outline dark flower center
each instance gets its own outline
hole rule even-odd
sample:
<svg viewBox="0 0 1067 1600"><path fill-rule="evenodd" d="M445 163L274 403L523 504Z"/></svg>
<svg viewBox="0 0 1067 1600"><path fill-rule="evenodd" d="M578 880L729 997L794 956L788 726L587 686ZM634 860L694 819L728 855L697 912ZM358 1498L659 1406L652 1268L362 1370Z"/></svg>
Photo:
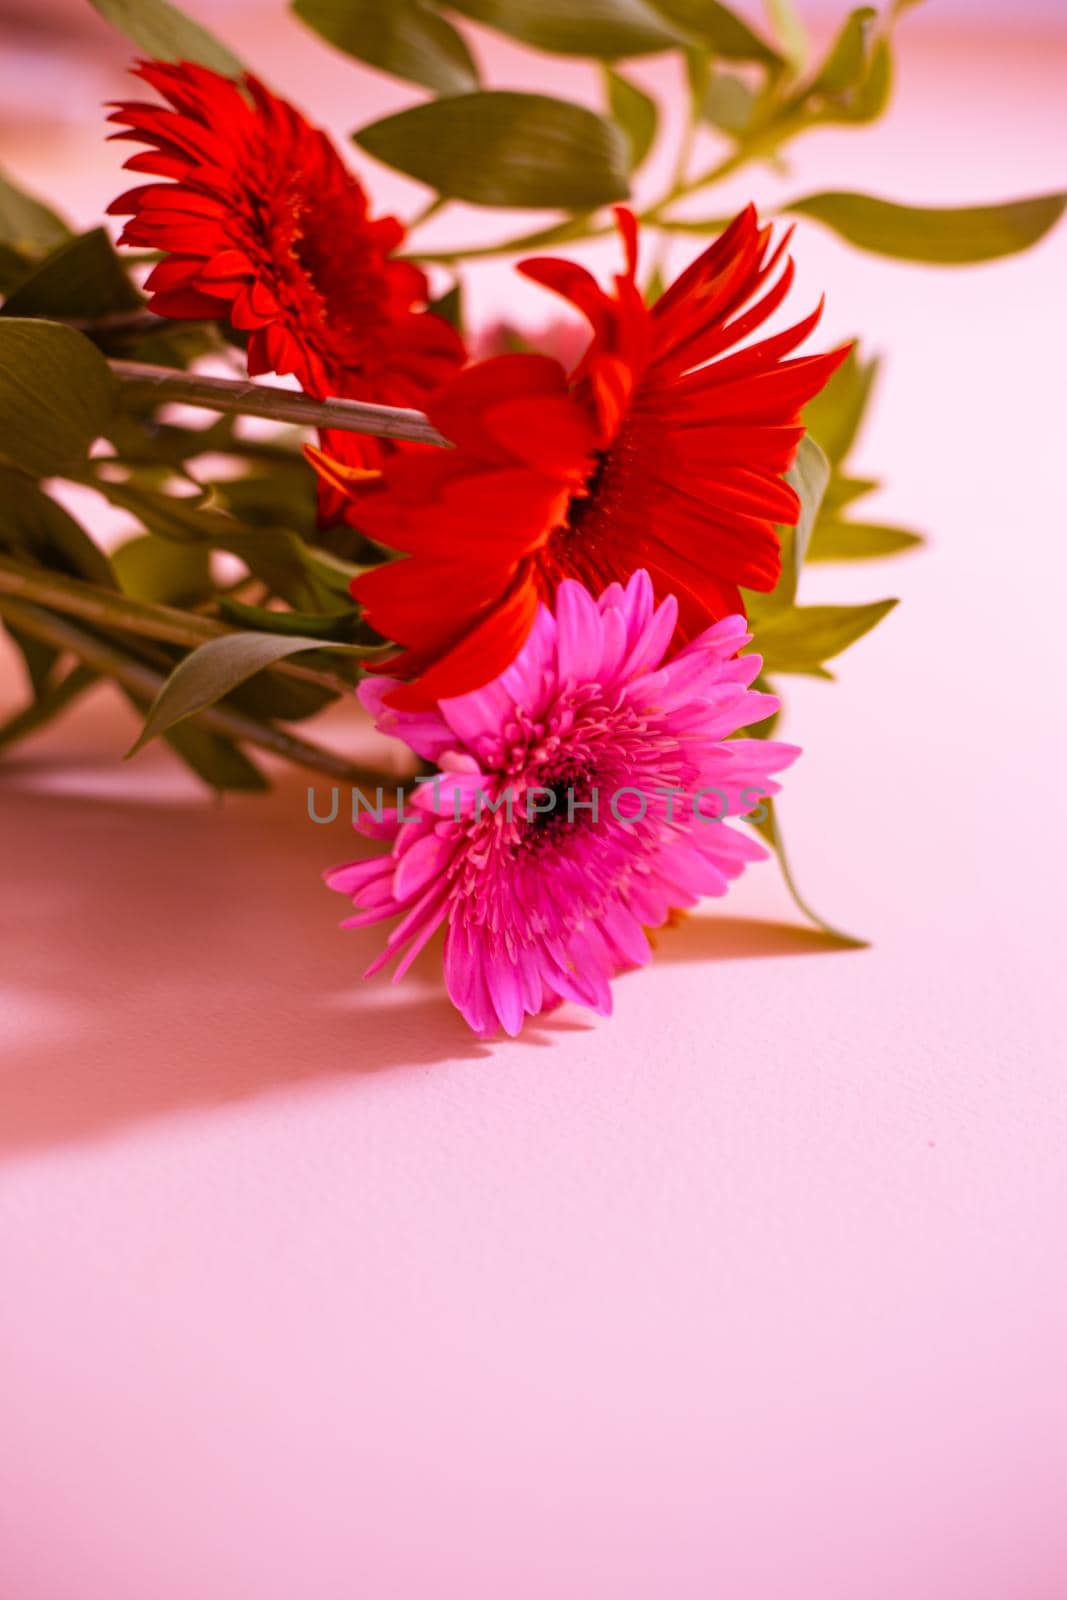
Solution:
<svg viewBox="0 0 1067 1600"><path fill-rule="evenodd" d="M594 787L587 764L576 762L552 773L535 776L534 781L538 789L547 792L538 795L538 809L527 817L525 799L519 802L522 808L520 832L523 843L528 846L539 847L560 842L563 836L591 823L592 813L587 807ZM551 794L554 804L548 805L547 794Z"/></svg>
<svg viewBox="0 0 1067 1600"><path fill-rule="evenodd" d="M312 207L301 197L294 197L291 206L293 226L291 253L321 304L321 316L333 333L347 338L366 333L375 327L385 295L380 262L354 259L351 251L337 251L337 219L325 220L321 207ZM354 230L347 237L358 237Z"/></svg>

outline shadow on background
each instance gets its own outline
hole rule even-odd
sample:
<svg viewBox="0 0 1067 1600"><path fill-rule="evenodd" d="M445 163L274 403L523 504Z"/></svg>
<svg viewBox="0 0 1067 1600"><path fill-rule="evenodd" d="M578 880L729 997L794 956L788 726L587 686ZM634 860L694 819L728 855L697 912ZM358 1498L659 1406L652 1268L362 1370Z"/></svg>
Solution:
<svg viewBox="0 0 1067 1600"><path fill-rule="evenodd" d="M6 858L0 928L8 951L0 987L0 1155L104 1135L134 1121L228 1104L316 1079L489 1059L495 1047L474 1038L447 999L441 982L439 946L425 951L400 988L381 978L363 986L360 975L381 945L383 929L337 930L347 904L321 884L322 868L359 852L346 826L316 826L307 819L304 784L288 782L271 797L231 797L223 804L153 803L33 792L33 763L8 768L0 783ZM702 961L807 954L836 948L821 936L801 928L734 917L699 916L657 935L657 961ZM596 1024L570 1007L526 1027L521 1041L535 1048Z"/></svg>

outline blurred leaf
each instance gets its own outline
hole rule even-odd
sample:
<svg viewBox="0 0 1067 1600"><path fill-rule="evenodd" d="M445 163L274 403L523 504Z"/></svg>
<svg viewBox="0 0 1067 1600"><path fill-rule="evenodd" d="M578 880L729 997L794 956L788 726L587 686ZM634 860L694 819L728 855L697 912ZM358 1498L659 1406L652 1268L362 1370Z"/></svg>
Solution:
<svg viewBox="0 0 1067 1600"><path fill-rule="evenodd" d="M12 290L3 306L3 314L24 317L98 317L112 312L135 309L143 304L142 297L130 281L103 228L96 228L59 246Z"/></svg>
<svg viewBox="0 0 1067 1600"><path fill-rule="evenodd" d="M349 610L353 603L350 591L353 580L368 568L364 565L352 562L337 554L320 546L304 547L303 558L307 568L314 578L319 596L326 595L327 603L332 600L332 609Z"/></svg>
<svg viewBox="0 0 1067 1600"><path fill-rule="evenodd" d="M812 217L828 226L857 247L879 254L909 260L936 263L966 263L990 260L1020 252L1037 242L1054 226L1067 207L1067 193L1056 193L996 205L948 208L909 207L853 192L826 192L802 198L783 207L785 211Z"/></svg>
<svg viewBox="0 0 1067 1600"><path fill-rule="evenodd" d="M444 196L490 206L587 210L628 196L626 136L612 123L579 105L536 94L486 90L418 105L365 127L352 136L360 146L381 161L420 180Z"/></svg>
<svg viewBox="0 0 1067 1600"><path fill-rule="evenodd" d="M139 47L149 57L165 61L191 61L228 76L238 77L244 69L233 53L199 24L186 16L167 0L89 0L95 9L121 33Z"/></svg>
<svg viewBox="0 0 1067 1600"><path fill-rule="evenodd" d="M799 73L803 68L808 56L809 48L807 36L793 0L765 0L765 7L781 52L794 72Z"/></svg>
<svg viewBox="0 0 1067 1600"><path fill-rule="evenodd" d="M777 813L772 798L766 797L762 803L766 814L763 821L757 822L750 818L750 823L763 837L777 856L785 883L798 909L813 924L841 944L853 948L868 948L868 942L839 929L817 914L801 894L792 872L786 852Z"/></svg>
<svg viewBox="0 0 1067 1600"><path fill-rule="evenodd" d="M352 635L360 624L360 615L354 604L347 613L326 614L275 609L247 604L221 594L218 598L219 611L229 620L246 628L284 635L295 635L342 643L354 643Z"/></svg>
<svg viewBox="0 0 1067 1600"><path fill-rule="evenodd" d="M835 513L880 487L880 480L848 476L835 469L825 495L822 510L824 515Z"/></svg>
<svg viewBox="0 0 1067 1600"><path fill-rule="evenodd" d="M661 298L666 288L666 282L662 264L656 260L650 269L643 291L643 297L648 305L652 306Z"/></svg>
<svg viewBox="0 0 1067 1600"><path fill-rule="evenodd" d="M365 656L368 652L355 646L324 643L317 639L255 632L227 634L202 644L181 661L161 688L150 710L141 734L128 754L132 755L152 739L186 718L214 704L259 672L288 657L305 651L327 648Z"/></svg>
<svg viewBox="0 0 1067 1600"><path fill-rule="evenodd" d="M0 467L0 547L37 565L111 589L115 588L115 577L108 558L72 516L55 500L22 474Z"/></svg>
<svg viewBox="0 0 1067 1600"><path fill-rule="evenodd" d="M725 59L755 61L774 67L783 66L783 58L769 43L752 30L742 18L717 0L655 0L655 8L673 23L687 32L714 54Z"/></svg>
<svg viewBox="0 0 1067 1600"><path fill-rule="evenodd" d="M462 334L464 325L463 286L461 281L458 277L448 290L434 300L429 302L427 309L447 322Z"/></svg>
<svg viewBox="0 0 1067 1600"><path fill-rule="evenodd" d="M9 245L19 253L28 256L43 254L70 236L70 230L60 216L47 205L20 188L0 171L0 241Z"/></svg>
<svg viewBox="0 0 1067 1600"><path fill-rule="evenodd" d="M836 656L876 626L898 603L895 598L861 605L817 605L777 609L773 607L759 608L753 619L754 647L763 658L763 670L767 673L783 672L825 676L822 664Z"/></svg>
<svg viewBox="0 0 1067 1600"><path fill-rule="evenodd" d="M622 128L630 143L630 170L636 170L643 163L651 148L657 131L658 113L656 102L641 89L607 65L603 70L611 115L616 123Z"/></svg>
<svg viewBox="0 0 1067 1600"><path fill-rule="evenodd" d="M804 410L804 422L809 431L819 443L834 467L840 465L853 448L878 372L879 362L877 356L862 362L858 352L858 344L854 344L844 362L837 369L824 388Z"/></svg>
<svg viewBox="0 0 1067 1600"><path fill-rule="evenodd" d="M56 685L43 686L31 705L7 719L0 727L0 749L13 744L37 731L52 720L97 680L97 673L80 663L70 669ZM54 659L59 653L35 640L30 642L29 636L22 636L22 643L32 643L45 650ZM8 622L7 626L13 637L17 637L17 632Z"/></svg>
<svg viewBox="0 0 1067 1600"><path fill-rule="evenodd" d="M133 537L112 552L111 563L123 592L137 599L174 606L192 606L204 600L212 591L210 553L206 547L197 545L180 545L148 534Z"/></svg>
<svg viewBox="0 0 1067 1600"><path fill-rule="evenodd" d="M4 626L22 658L35 704L39 704L47 697L50 690L53 670L59 658L59 652L51 645L22 630L19 626L10 620L4 618Z"/></svg>
<svg viewBox="0 0 1067 1600"><path fill-rule="evenodd" d="M768 717L764 717L741 730L741 736L763 739L775 738L784 709L779 701L779 709ZM751 688L760 693L775 694L774 687L761 671L753 683Z"/></svg>
<svg viewBox="0 0 1067 1600"><path fill-rule="evenodd" d="M272 464L269 472L255 472L239 477L209 480L205 485L215 502L242 522L258 527L275 527L280 524L297 532L303 537L313 534L316 522L315 482L305 459L299 456L290 464Z"/></svg>
<svg viewBox="0 0 1067 1600"><path fill-rule="evenodd" d="M158 423L154 409L141 416L118 410L109 422L107 436L114 448L116 459L130 467L147 466L168 474L198 456L208 453L228 453L237 447L233 435L234 416L222 416L205 428Z"/></svg>
<svg viewBox="0 0 1067 1600"><path fill-rule="evenodd" d="M678 33L664 23L661 6L641 0L448 0L450 8L524 43L548 52L613 60L667 50L682 42Z"/></svg>
<svg viewBox="0 0 1067 1600"><path fill-rule="evenodd" d="M754 90L741 78L735 74L727 72L716 72L711 78L703 99L702 114L707 121L733 135L738 135L747 130L754 118L758 98Z"/></svg>
<svg viewBox="0 0 1067 1600"><path fill-rule="evenodd" d="M879 364L877 357L862 361L855 343L845 361L836 371L822 392L804 409L805 425L828 453L833 468L807 554L808 561L859 560L887 557L923 543L921 536L909 530L873 523L849 522L840 514L848 505L879 486L875 480L849 477L842 467L853 448L870 399Z"/></svg>
<svg viewBox="0 0 1067 1600"><path fill-rule="evenodd" d="M892 56L888 39L883 37L875 42L864 76L856 86L824 113L824 119L856 123L874 122L883 114L888 105L892 87Z"/></svg>
<svg viewBox="0 0 1067 1600"><path fill-rule="evenodd" d="M114 404L113 382L106 361L87 338L60 324L28 319L0 318L0 459L36 477L59 473L81 461L96 438L105 432Z"/></svg>
<svg viewBox="0 0 1067 1600"><path fill-rule="evenodd" d="M297 16L329 42L350 55L396 77L422 85L444 96L477 88L478 70L463 38L452 25L422 0L294 0L293 9Z"/></svg>
<svg viewBox="0 0 1067 1600"><path fill-rule="evenodd" d="M261 721L300 721L316 715L339 697L337 692L324 686L289 679L272 672L266 672L236 687L227 697L225 703Z"/></svg>
<svg viewBox="0 0 1067 1600"><path fill-rule="evenodd" d="M808 561L828 561L873 559L887 557L921 545L924 541L922 536L914 531L881 524L851 522L832 517L819 518L808 553Z"/></svg>
<svg viewBox="0 0 1067 1600"><path fill-rule="evenodd" d="M260 770L235 743L211 730L192 722L183 722L163 733L164 740L188 768L210 788L218 793L233 792L262 792L269 789L270 784ZM147 710L147 701L119 685L131 705L143 719Z"/></svg>
<svg viewBox="0 0 1067 1600"><path fill-rule="evenodd" d="M670 219L658 225L667 228L672 232L701 236L719 235L728 227L733 217L719 217L704 219Z"/></svg>
<svg viewBox="0 0 1067 1600"><path fill-rule="evenodd" d="M865 76L873 26L877 18L877 12L873 6L864 6L852 11L841 28L827 56L813 79L809 92L815 94L838 95L853 87Z"/></svg>
<svg viewBox="0 0 1067 1600"><path fill-rule="evenodd" d="M217 792L263 792L270 789L270 782L243 750L230 740L208 729L191 722L184 722L167 730L163 736L166 742L194 773ZM144 704L136 708L144 715Z"/></svg>
<svg viewBox="0 0 1067 1600"><path fill-rule="evenodd" d="M706 50L695 46L685 48L684 57L686 76L694 118L698 118L702 113L702 109L710 81L712 66L711 58Z"/></svg>
<svg viewBox="0 0 1067 1600"><path fill-rule="evenodd" d="M191 500L148 490L129 483L120 484L98 480L93 485L111 502L134 514L150 532L182 544L196 544L234 554L274 592L298 608L315 609L336 590L327 580L327 566L321 555L311 552L297 535L287 528L267 527L249 528L223 512L202 505L197 497Z"/></svg>
<svg viewBox="0 0 1067 1600"><path fill-rule="evenodd" d="M29 263L27 258L20 255L11 247L7 245L0 238L0 295L21 280Z"/></svg>
<svg viewBox="0 0 1067 1600"><path fill-rule="evenodd" d="M785 478L799 496L801 507L799 519L795 527L783 527L779 530L782 548L782 574L770 599L779 604L792 605L795 599L800 572L805 561L812 533L830 476L830 463L816 441L806 434L801 440L794 465L785 473Z"/></svg>

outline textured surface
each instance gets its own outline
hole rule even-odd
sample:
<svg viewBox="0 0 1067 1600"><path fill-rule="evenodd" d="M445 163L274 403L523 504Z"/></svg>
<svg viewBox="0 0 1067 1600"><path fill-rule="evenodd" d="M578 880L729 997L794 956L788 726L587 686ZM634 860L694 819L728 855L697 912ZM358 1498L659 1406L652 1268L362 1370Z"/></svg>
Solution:
<svg viewBox="0 0 1067 1600"><path fill-rule="evenodd" d="M785 807L798 868L820 906L877 941L870 953L831 953L799 929L771 868L758 869L729 903L664 936L657 965L618 984L616 1020L594 1025L570 1007L514 1044L482 1046L465 1033L424 959L403 991L357 985L373 934L340 934L318 870L349 851L344 829L310 824L299 780L268 801L205 804L158 750L119 765L133 723L106 691L0 770L0 1595L5 1600L339 1600L350 1595L703 1600L1055 1600L1067 1590L1064 1181L1063 854L1054 825L1062 758L1064 233L1017 262L946 274L855 257L812 228L800 234L801 298L827 285L831 334L867 327L892 357L861 465L892 473L880 510L931 529L930 552L882 569L810 573L809 599L902 594L904 607L844 662L838 686L798 683L786 732L806 744ZM962 200L1063 186L1062 41L1027 53L963 42L937 58L920 42L890 123L859 138L818 136L803 150L797 186L854 185L903 198ZM335 126L350 125L344 65L280 29L262 36L257 64L307 101L318 71ZM90 218L115 190L113 155L87 152L49 181ZM57 145L10 163L28 179L62 157ZM507 279L482 275L483 308L509 303ZM4 704L20 692L5 656Z"/></svg>

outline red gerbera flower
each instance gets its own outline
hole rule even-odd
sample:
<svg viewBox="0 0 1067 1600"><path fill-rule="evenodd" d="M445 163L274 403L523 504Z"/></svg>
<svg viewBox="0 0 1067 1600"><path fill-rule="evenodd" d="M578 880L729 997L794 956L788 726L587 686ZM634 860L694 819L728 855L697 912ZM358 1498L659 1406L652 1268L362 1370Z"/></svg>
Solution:
<svg viewBox="0 0 1067 1600"><path fill-rule="evenodd" d="M119 242L168 253L146 280L152 310L171 318L227 319L248 334L248 373L293 374L308 393L416 405L464 359L463 343L448 322L425 311L428 283L418 267L393 255L405 236L402 224L393 217L370 218L366 194L324 134L250 75L240 84L196 63L139 62L134 70L170 104L119 103L109 119L124 126L113 138L138 140L152 147L128 160L126 167L167 180L137 187L115 200L108 211L129 216ZM332 437L329 444L348 460L366 458L368 441Z"/></svg>
<svg viewBox="0 0 1067 1600"><path fill-rule="evenodd" d="M801 410L826 382L848 350L784 360L817 325L822 307L794 327L727 355L770 317L790 289L794 271L785 236L776 248L751 207L649 308L636 285L637 229L631 213L618 211L627 267L607 293L582 266L553 258L526 261L519 270L569 299L590 321L594 337L569 378L559 362L537 355L505 355L469 367L429 397L427 412L456 449L408 451L389 462L379 483L346 479L344 468L319 458L318 465L351 499L350 518L365 532L408 557L361 576L352 589L376 629L407 648L386 669L416 680L392 692L393 705L412 708L471 691L498 675L516 655L530 629L539 599L550 599L562 578L577 578L594 593L644 567L660 596L678 595L682 637L691 637L717 619L743 609L739 587L770 592L781 571L776 524L796 523L798 497L783 479L802 436Z"/></svg>

